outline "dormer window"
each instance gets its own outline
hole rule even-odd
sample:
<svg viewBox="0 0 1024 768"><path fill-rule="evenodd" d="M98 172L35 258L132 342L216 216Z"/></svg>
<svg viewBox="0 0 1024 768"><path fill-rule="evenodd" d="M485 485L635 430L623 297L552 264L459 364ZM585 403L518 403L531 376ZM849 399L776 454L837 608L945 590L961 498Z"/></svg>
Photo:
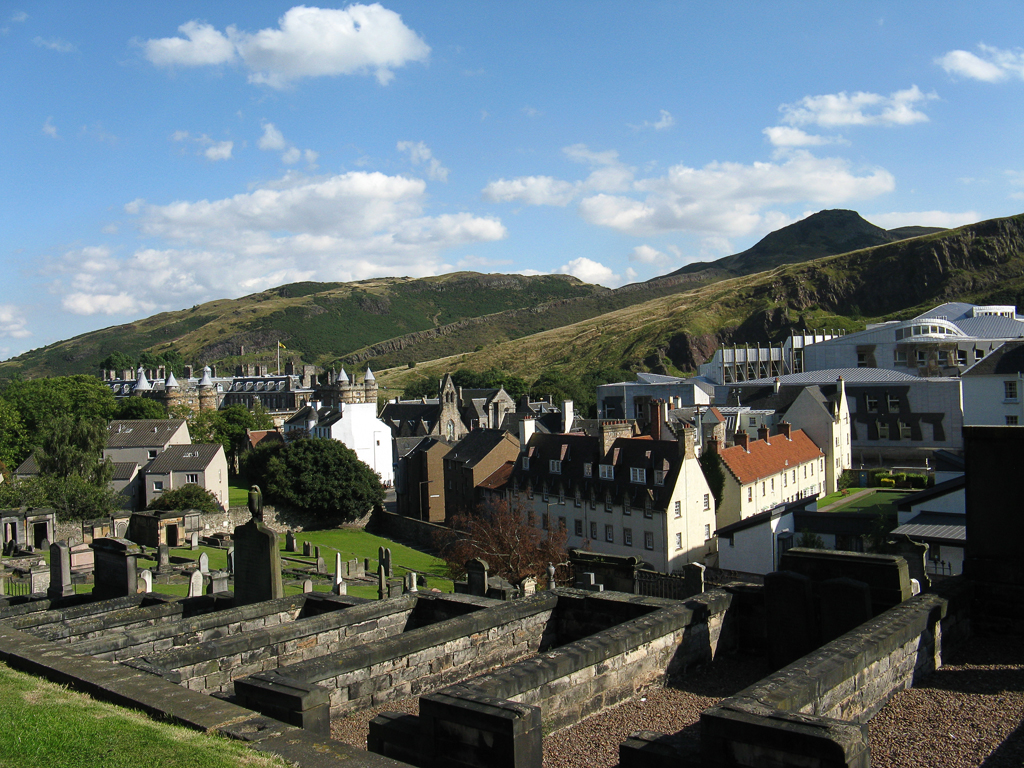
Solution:
<svg viewBox="0 0 1024 768"><path fill-rule="evenodd" d="M522 469L525 470L529 470L529 457L525 455L522 458Z"/></svg>
<svg viewBox="0 0 1024 768"><path fill-rule="evenodd" d="M586 462L583 466L583 471L584 477L588 478L592 477L592 463Z"/></svg>
<svg viewBox="0 0 1024 768"><path fill-rule="evenodd" d="M654 484L660 486L664 485L665 472L661 470L654 470Z"/></svg>
<svg viewBox="0 0 1024 768"><path fill-rule="evenodd" d="M607 480L614 480L614 469L612 465L606 464L599 464L599 473L600 479Z"/></svg>
<svg viewBox="0 0 1024 768"><path fill-rule="evenodd" d="M561 474L561 468L562 462L559 460L549 460L549 472L553 474Z"/></svg>
<svg viewBox="0 0 1024 768"><path fill-rule="evenodd" d="M646 483L646 470L643 468L630 467L630 481L634 483Z"/></svg>

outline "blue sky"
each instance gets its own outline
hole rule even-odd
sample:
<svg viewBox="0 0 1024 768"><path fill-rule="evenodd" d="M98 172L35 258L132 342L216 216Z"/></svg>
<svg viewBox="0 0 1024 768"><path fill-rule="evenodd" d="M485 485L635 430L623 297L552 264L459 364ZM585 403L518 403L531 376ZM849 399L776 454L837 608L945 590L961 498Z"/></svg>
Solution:
<svg viewBox="0 0 1024 768"><path fill-rule="evenodd" d="M745 249L769 232L824 208L853 208L878 226L953 226L1024 211L1024 5L1016 2L945 3L413 2L318 7L251 1L214 3L0 3L0 359L96 328L300 280L349 281L384 275L421 276L456 271L568 273L615 287Z"/></svg>

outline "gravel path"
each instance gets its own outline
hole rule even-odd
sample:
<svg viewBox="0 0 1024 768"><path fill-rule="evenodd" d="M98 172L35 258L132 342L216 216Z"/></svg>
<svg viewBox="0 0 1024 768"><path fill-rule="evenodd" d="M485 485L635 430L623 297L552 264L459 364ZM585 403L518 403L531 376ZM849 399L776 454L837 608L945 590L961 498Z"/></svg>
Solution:
<svg viewBox="0 0 1024 768"><path fill-rule="evenodd" d="M932 768L959 768L982 765L986 768L1018 768L1024 764L1024 649L1019 638L1004 635L972 638L964 649L947 660L947 664L916 687L897 693L869 724L873 768L901 768L905 766L928 766Z"/></svg>

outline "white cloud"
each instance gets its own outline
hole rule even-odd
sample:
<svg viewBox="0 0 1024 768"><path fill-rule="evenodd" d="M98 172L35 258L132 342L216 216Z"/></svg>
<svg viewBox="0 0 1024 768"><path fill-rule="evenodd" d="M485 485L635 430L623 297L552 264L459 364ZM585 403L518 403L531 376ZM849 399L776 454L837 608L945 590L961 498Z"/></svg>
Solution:
<svg viewBox="0 0 1024 768"><path fill-rule="evenodd" d="M529 176L509 180L501 179L489 183L482 192L484 198L493 202L519 202L529 205L567 206L576 195L578 185L548 176Z"/></svg>
<svg viewBox="0 0 1024 768"><path fill-rule="evenodd" d="M474 255L469 255L459 260L455 267L461 270L480 270L485 271L495 267L507 266L515 263L509 259L490 259Z"/></svg>
<svg viewBox="0 0 1024 768"><path fill-rule="evenodd" d="M35 37L32 41L35 45L41 47L58 52L63 53L75 52L77 50L76 46L61 39L55 38L45 39L41 37Z"/></svg>
<svg viewBox="0 0 1024 768"><path fill-rule="evenodd" d="M1024 79L1024 49L1006 50L980 44L978 47L980 55L961 50L950 51L935 61L950 74L986 82L998 82L1011 77Z"/></svg>
<svg viewBox="0 0 1024 768"><path fill-rule="evenodd" d="M664 264L670 260L666 254L648 245L644 244L634 248L629 255L629 261L637 261L646 264Z"/></svg>
<svg viewBox="0 0 1024 768"><path fill-rule="evenodd" d="M226 160L232 157L233 141L221 141L206 148L203 153L207 159L213 161Z"/></svg>
<svg viewBox="0 0 1024 768"><path fill-rule="evenodd" d="M746 164L714 162L700 169L679 165L670 168L664 177L637 180L632 189L645 195L642 200L620 195L598 194L582 199L579 209L584 218L592 223L637 235L682 230L727 237L746 235L783 216L767 209L771 206L806 201L827 205L874 197L892 190L895 185L892 175L883 169L873 169L859 176L851 172L847 162L837 158L819 159L802 150L796 150L783 162Z"/></svg>
<svg viewBox="0 0 1024 768"><path fill-rule="evenodd" d="M587 283L600 284L609 287L616 287L622 284L622 276L614 274L613 270L600 263L585 257L579 257L558 268L556 273L570 274Z"/></svg>
<svg viewBox="0 0 1024 768"><path fill-rule="evenodd" d="M27 13L23 11L17 11L12 14L10 18L11 22L19 23L23 23L29 18Z"/></svg>
<svg viewBox="0 0 1024 768"><path fill-rule="evenodd" d="M295 147L291 147L283 153L281 157L283 163L290 165L297 163L301 159L302 155L301 151Z"/></svg>
<svg viewBox="0 0 1024 768"><path fill-rule="evenodd" d="M916 107L937 97L936 93L925 94L915 85L910 88L894 92L888 96L865 92L829 94L805 97L794 104L784 104L779 107L784 122L792 126L815 125L826 128L833 128L843 126L906 125L928 121L927 115Z"/></svg>
<svg viewBox="0 0 1024 768"><path fill-rule="evenodd" d="M848 143L841 137L826 137L809 134L798 128L783 126L776 126L763 129L763 133L767 136L773 146L789 148L793 147L816 146L839 143Z"/></svg>
<svg viewBox="0 0 1024 768"><path fill-rule="evenodd" d="M57 138L58 134L56 126L54 125L52 115L46 119L42 128L44 134L53 138Z"/></svg>
<svg viewBox="0 0 1024 768"><path fill-rule="evenodd" d="M181 142L187 140L190 136L189 132L184 130L177 130L171 135L171 140L177 142Z"/></svg>
<svg viewBox="0 0 1024 768"><path fill-rule="evenodd" d="M425 61L430 53L430 47L402 22L400 15L378 4L368 5L356 4L342 10L299 6L291 8L279 20L279 26L248 34L230 25L223 34L207 24L192 20L178 28L186 36L146 41L145 56L158 66L182 65L189 66L223 64L239 58L250 71L250 81L279 88L304 77L330 76L373 72L380 84L387 84L394 76L392 70L414 61Z"/></svg>
<svg viewBox="0 0 1024 768"><path fill-rule="evenodd" d="M954 228L977 222L982 218L974 211L954 212L934 211L894 212L878 214L865 214L865 218L877 226L887 229L892 229L908 226L916 226Z"/></svg>
<svg viewBox="0 0 1024 768"><path fill-rule="evenodd" d="M651 128L655 130L664 130L671 127L675 124L674 118L669 111L662 109L659 112L659 119L655 121L644 121L644 123L638 126L631 125L630 127L638 130L644 128Z"/></svg>
<svg viewBox="0 0 1024 768"><path fill-rule="evenodd" d="M134 314L172 308L225 296L235 296L298 280L357 280L387 274L430 275L448 267L443 254L450 248L502 239L508 234L499 219L455 213L432 216L424 213L426 181L365 171L311 178L292 171L276 183L225 199L175 202L156 206L137 199L124 207L137 217L141 234L164 242L123 257L102 246L68 253L55 269L58 276L54 287L68 311L89 314Z"/></svg>
<svg viewBox="0 0 1024 768"><path fill-rule="evenodd" d="M281 131L275 127L273 123L265 122L263 126L264 133L258 141L258 147L263 150L283 150L288 146Z"/></svg>
<svg viewBox="0 0 1024 768"><path fill-rule="evenodd" d="M432 155L432 151L423 142L399 141L396 149L401 152L407 152L413 165L417 166L423 164L427 165L428 178L446 182L449 170L442 166L439 160Z"/></svg>
<svg viewBox="0 0 1024 768"><path fill-rule="evenodd" d="M316 163L318 159L319 155L316 151L310 149L304 150L304 156L307 163L311 168L317 168Z"/></svg>
<svg viewBox="0 0 1024 768"><path fill-rule="evenodd" d="M177 29L185 35L185 39L179 37L148 40L144 45L146 59L158 66L202 66L222 64L234 61L236 54L234 45L225 35L214 29L212 25L190 20Z"/></svg>
<svg viewBox="0 0 1024 768"><path fill-rule="evenodd" d="M27 321L19 308L14 305L8 304L0 304L0 338L25 338L31 336L31 332L27 328Z"/></svg>

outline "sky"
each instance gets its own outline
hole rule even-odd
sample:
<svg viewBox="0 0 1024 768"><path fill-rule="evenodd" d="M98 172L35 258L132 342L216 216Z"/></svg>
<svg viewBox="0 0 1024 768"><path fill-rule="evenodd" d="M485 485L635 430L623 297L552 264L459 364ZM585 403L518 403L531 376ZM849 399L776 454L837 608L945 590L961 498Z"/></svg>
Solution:
<svg viewBox="0 0 1024 768"><path fill-rule="evenodd" d="M564 273L611 288L744 250L770 232L822 209L847 208L884 228L913 225L950 227L1024 212L1024 4L1017 2L604 2L423 2L306 6L283 2L0 2L0 360L95 329L297 281L349 281L381 276L429 276L455 271Z"/></svg>

